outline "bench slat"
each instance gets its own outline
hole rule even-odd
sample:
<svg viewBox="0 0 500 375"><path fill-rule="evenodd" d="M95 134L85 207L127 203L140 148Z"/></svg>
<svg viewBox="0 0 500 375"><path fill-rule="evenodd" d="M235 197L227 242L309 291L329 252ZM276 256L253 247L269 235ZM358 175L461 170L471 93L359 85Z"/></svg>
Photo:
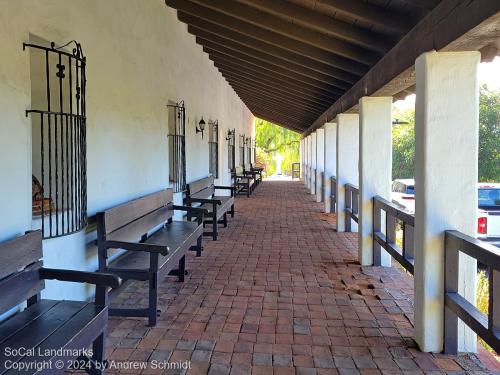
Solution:
<svg viewBox="0 0 500 375"><path fill-rule="evenodd" d="M34 356L27 356L18 359L17 363L39 363L43 361L55 360L61 358L70 359L74 357L47 356L42 354L47 350L56 349L82 349L86 347L86 343L94 340L105 327L107 319L107 308L100 307L90 303L86 305L55 331L46 339L37 346L40 349L36 351ZM5 374L13 374L15 370L11 370Z"/></svg>
<svg viewBox="0 0 500 375"><path fill-rule="evenodd" d="M6 340L11 336L15 334L26 326L30 324L32 320L44 314L53 307L57 304L57 301L51 300L43 300L31 306L24 310L22 313L16 314L0 325L0 344Z"/></svg>
<svg viewBox="0 0 500 375"><path fill-rule="evenodd" d="M44 314L33 320L31 324L27 325L14 336L12 336L0 345L0 374L5 373L6 360L15 362L21 359L21 355L13 355L7 356L5 348L31 348L37 346L67 321L81 310L88 304L87 302L65 301L60 301L52 308Z"/></svg>
<svg viewBox="0 0 500 375"><path fill-rule="evenodd" d="M198 237L202 227L194 222L178 222L174 221L166 227L153 234L145 243L167 245L170 249L169 255L163 256L159 255L158 262L158 268L160 269L164 267L166 263L170 262L172 267L177 267L176 262L171 260L177 252L184 252ZM133 252L129 251L122 256L109 263L109 267L114 271L125 270L145 270L149 269L150 263L150 257L148 252Z"/></svg>
<svg viewBox="0 0 500 375"><path fill-rule="evenodd" d="M17 237L12 240L2 243L0 243L0 280L37 261L42 258L42 235L41 231L34 231L22 236Z"/></svg>
<svg viewBox="0 0 500 375"><path fill-rule="evenodd" d="M195 193L189 194L190 199L191 198L195 198L210 199L214 193L215 190L213 185L210 186L199 191Z"/></svg>
<svg viewBox="0 0 500 375"><path fill-rule="evenodd" d="M172 204L167 205L169 206L162 207L138 219L123 227L122 227L107 235L106 240L111 241L134 242L138 242L144 234L146 234L153 229L166 222L173 216L173 211L171 208Z"/></svg>
<svg viewBox="0 0 500 375"><path fill-rule="evenodd" d="M106 226L106 235L139 218L166 205L168 203L173 201L173 194L172 189L167 189L133 200L129 202L104 211L104 218Z"/></svg>

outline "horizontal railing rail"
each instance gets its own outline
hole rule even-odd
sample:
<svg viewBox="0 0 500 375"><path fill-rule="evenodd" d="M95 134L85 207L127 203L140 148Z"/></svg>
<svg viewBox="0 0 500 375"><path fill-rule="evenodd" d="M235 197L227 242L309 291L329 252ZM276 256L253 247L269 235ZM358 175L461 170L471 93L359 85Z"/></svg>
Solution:
<svg viewBox="0 0 500 375"><path fill-rule="evenodd" d="M374 265L381 265L381 248L383 248L409 272L414 274L414 216L404 210L398 205L379 196L373 197L373 225L374 247ZM398 230L398 219L402 224L402 237L399 242L401 245L398 244L397 234ZM385 212L385 221L383 217ZM381 228L385 229L384 233Z"/></svg>
<svg viewBox="0 0 500 375"><path fill-rule="evenodd" d="M348 183L349 184L345 184L345 213L346 211L345 220L345 232L351 232L351 219L358 223L359 207L359 191L358 187Z"/></svg>
<svg viewBox="0 0 500 375"><path fill-rule="evenodd" d="M445 328L444 333L445 353L456 354L458 350L458 319L460 319L498 353L500 353L500 249L490 244L486 243L457 231L445 231ZM484 314L476 307L459 293L459 253L470 256L486 266L489 280L489 291L488 314Z"/></svg>
<svg viewBox="0 0 500 375"><path fill-rule="evenodd" d="M330 198L331 200L330 205L330 209L331 213L335 213L336 211L336 204L337 200L336 197L337 185L337 181L335 176L333 176L330 178L331 190Z"/></svg>

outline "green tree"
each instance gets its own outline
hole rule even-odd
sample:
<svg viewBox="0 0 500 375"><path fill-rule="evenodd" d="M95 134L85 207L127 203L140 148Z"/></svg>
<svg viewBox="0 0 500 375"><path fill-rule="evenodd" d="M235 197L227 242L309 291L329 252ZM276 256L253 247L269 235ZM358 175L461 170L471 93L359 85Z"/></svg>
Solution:
<svg viewBox="0 0 500 375"><path fill-rule="evenodd" d="M479 121L479 144L478 167L478 181L483 182L500 182L500 91L489 91L486 86L482 86L480 92ZM414 174L415 142L415 133L414 129L415 119L415 114L413 109L402 111L395 110L393 119L397 119L401 122L409 122L406 124L394 125L392 129L393 147L393 178L413 178Z"/></svg>
<svg viewBox="0 0 500 375"><path fill-rule="evenodd" d="M500 182L500 91L489 91L485 85L481 87L479 114L479 158L478 173L480 182Z"/></svg>
<svg viewBox="0 0 500 375"><path fill-rule="evenodd" d="M257 162L265 166L267 175L273 175L276 171L276 167L274 157L278 154L283 157L282 168L282 173L291 174L292 164L299 161L300 134L261 119L255 118L256 134Z"/></svg>

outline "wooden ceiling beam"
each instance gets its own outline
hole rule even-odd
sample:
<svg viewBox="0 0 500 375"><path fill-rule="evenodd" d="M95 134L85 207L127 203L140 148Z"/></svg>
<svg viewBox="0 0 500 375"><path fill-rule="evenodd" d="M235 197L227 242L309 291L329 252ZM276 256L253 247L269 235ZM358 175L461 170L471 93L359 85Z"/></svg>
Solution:
<svg viewBox="0 0 500 375"><path fill-rule="evenodd" d="M313 10L293 3L285 0L236 0L239 2L286 20L292 23L330 36L339 38L377 52L384 53L390 49L396 42L389 37L382 35L376 35L371 31L356 26L346 22L341 21Z"/></svg>
<svg viewBox="0 0 500 375"><path fill-rule="evenodd" d="M236 93L246 93L251 95L256 98L263 99L267 102L282 107L287 111L292 113L295 112L302 113L306 112L316 117L321 111L321 109L311 106L306 103L296 101L295 99L276 95L275 93L266 91L245 82L241 82L234 78L230 77L225 77L230 85L235 89Z"/></svg>
<svg viewBox="0 0 500 375"><path fill-rule="evenodd" d="M293 92L288 91L280 87L276 87L276 85L266 85L259 81L254 80L247 77L242 76L236 73L219 68L219 70L223 75L225 77L232 80L232 81L236 81L243 85L250 86L258 90L267 92L279 96L280 98L284 98L297 104L303 104L308 107L314 108L321 113L322 109L328 108L328 104L324 103L319 103L308 98L302 95L299 95Z"/></svg>
<svg viewBox="0 0 500 375"><path fill-rule="evenodd" d="M263 112L255 111L254 116L271 123L276 125L287 129L300 134L303 130L302 131L303 128L297 123L285 121L284 120L272 115L273 114L268 114Z"/></svg>
<svg viewBox="0 0 500 375"><path fill-rule="evenodd" d="M166 0L169 1L181 2L178 12L178 17L181 21L213 32L219 35L241 42L248 45L255 45L255 41L261 42L258 45L266 45L284 50L290 53L297 54L307 58L333 67L343 72L361 76L365 74L368 69L368 64L363 64L304 43L257 27L250 24L244 24L240 21L223 15L223 18L230 18L225 22L218 22L215 15L208 16L206 12L201 14L197 14L192 10L190 14L184 11L187 7L183 0ZM248 37L250 40L248 44Z"/></svg>
<svg viewBox="0 0 500 375"><path fill-rule="evenodd" d="M224 68L235 73L244 75L248 77L251 77L268 84L277 85L287 90L309 98L320 103L330 106L343 93L331 93L304 85L302 86L295 81L283 79L283 78L276 75L270 74L266 71L253 68L242 67L220 59L214 56L210 56L210 58L216 67Z"/></svg>
<svg viewBox="0 0 500 375"><path fill-rule="evenodd" d="M281 122L285 122L293 125L297 130L304 129L304 125L309 121L308 118L301 119L291 118L278 112L271 110L263 108L260 104L252 104L251 102L249 108L254 115L265 114L271 117L275 120L279 120Z"/></svg>
<svg viewBox="0 0 500 375"><path fill-rule="evenodd" d="M279 120L274 119L264 114L254 114L261 119L269 122L275 125L282 127L299 134L302 132L301 128L295 128L294 126L283 123Z"/></svg>
<svg viewBox="0 0 500 375"><path fill-rule="evenodd" d="M210 56L227 62L236 65L244 67L252 67L255 69L263 70L278 77L291 80L292 81L311 88L317 89L330 94L341 95L345 92L345 89L341 89L319 81L315 80L303 75L294 73L271 64L242 55L221 53L208 47L203 47L203 50Z"/></svg>
<svg viewBox="0 0 500 375"><path fill-rule="evenodd" d="M255 99L254 95L243 92L241 94L241 98L245 103L247 105L257 106L260 110L265 111L263 110L269 111L288 119L301 122L305 124L311 119L311 115L306 113L302 113L299 111L291 112L283 108L273 106L273 104L261 99Z"/></svg>
<svg viewBox="0 0 500 375"><path fill-rule="evenodd" d="M197 31L207 34L203 36L196 36L196 41L205 48L241 59L259 64L263 63L278 69L286 70L292 75L299 75L316 83L322 83L337 87L343 90L350 88L351 84L355 83L355 79L351 82L342 81L331 76L297 64L251 48L246 47L231 40L219 37L213 34L207 33L201 30ZM207 39L206 35L211 39Z"/></svg>
<svg viewBox="0 0 500 375"><path fill-rule="evenodd" d="M405 33L415 24L416 20L402 14L398 14L383 8L363 1L355 0L316 0L316 2L350 18L356 19L373 24L378 27L386 28L401 35Z"/></svg>
<svg viewBox="0 0 500 375"><path fill-rule="evenodd" d="M270 56L270 63L274 57L278 61L283 60L295 65L303 67L304 69L313 70L336 79L352 84L358 81L360 76L345 72L328 65L298 54L274 46L246 36L242 34L235 38L235 34L227 31L227 29L214 27L210 23L192 17L191 19L194 23L188 25L188 31L192 34L214 42L221 43L227 41L226 45L232 49L236 49L239 45L242 51L246 49L251 51L255 51L255 56L261 53ZM184 22L184 16L179 12L179 19ZM207 25L211 30L204 29Z"/></svg>
<svg viewBox="0 0 500 375"><path fill-rule="evenodd" d="M450 51L465 51L478 50L493 40L500 38L500 2L496 0L443 0L420 22L358 82L317 119L303 135L307 135L335 117L338 113L343 113L357 105L361 97L373 95L380 96L392 96L415 84L414 64L416 59L424 52L435 50Z"/></svg>
<svg viewBox="0 0 500 375"><path fill-rule="evenodd" d="M380 58L381 51L373 51L372 48L367 49L338 38L306 28L301 25L292 23L267 12L234 1L220 0L166 0L167 3L178 4L181 2L186 6L196 3L201 7L200 12L207 8L214 12L207 12L207 16L220 24L234 29L239 24L238 31L248 31L266 41L273 41L280 44L287 43L289 39L284 39L276 36L280 35L332 53L364 64L371 65ZM387 48L382 52L387 52Z"/></svg>

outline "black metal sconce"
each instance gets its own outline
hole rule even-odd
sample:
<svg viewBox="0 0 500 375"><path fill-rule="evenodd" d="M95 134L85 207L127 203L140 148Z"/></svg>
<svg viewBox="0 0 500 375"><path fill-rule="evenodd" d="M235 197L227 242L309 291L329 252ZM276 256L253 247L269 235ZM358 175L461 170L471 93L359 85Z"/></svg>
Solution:
<svg viewBox="0 0 500 375"><path fill-rule="evenodd" d="M235 133L235 129L231 130L228 130L227 135L225 139L228 141L229 141L234 137Z"/></svg>
<svg viewBox="0 0 500 375"><path fill-rule="evenodd" d="M201 119L198 124L196 128L196 133L197 133L201 132L202 138L203 140L203 133L205 129L206 122L204 120L202 116Z"/></svg>

